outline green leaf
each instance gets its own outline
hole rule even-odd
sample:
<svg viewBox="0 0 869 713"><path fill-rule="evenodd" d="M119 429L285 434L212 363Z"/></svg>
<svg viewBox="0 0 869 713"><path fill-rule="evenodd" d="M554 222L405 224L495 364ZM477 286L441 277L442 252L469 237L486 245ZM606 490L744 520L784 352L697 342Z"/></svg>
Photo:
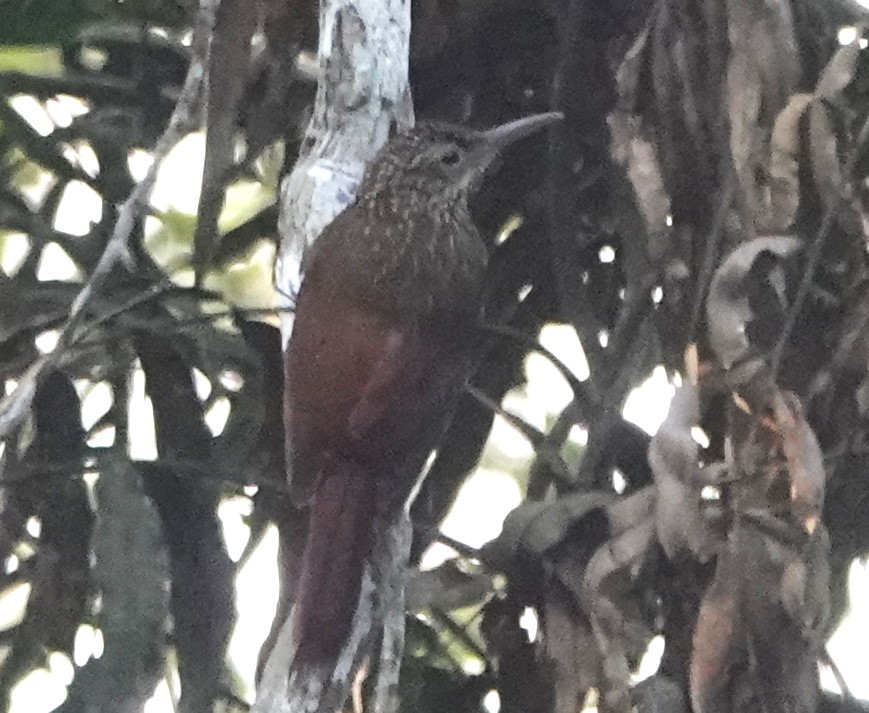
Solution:
<svg viewBox="0 0 869 713"><path fill-rule="evenodd" d="M62 69L62 56L59 46L26 45L24 46L0 46L0 72L18 72L28 74L44 76L60 76Z"/></svg>

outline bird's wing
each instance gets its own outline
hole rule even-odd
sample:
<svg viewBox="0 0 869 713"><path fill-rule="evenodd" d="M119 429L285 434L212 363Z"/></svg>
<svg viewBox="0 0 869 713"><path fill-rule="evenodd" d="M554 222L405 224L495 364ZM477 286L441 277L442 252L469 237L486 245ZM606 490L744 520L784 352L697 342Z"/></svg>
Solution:
<svg viewBox="0 0 869 713"><path fill-rule="evenodd" d="M324 459L329 455L346 457L363 462L377 462L396 447L396 441L411 424L398 416L418 408L425 397L425 372L431 366L433 355L422 351L420 336L377 314L361 303L321 294L303 285L297 305L293 334L286 355L286 419L292 495L295 502L306 503L316 488ZM387 418L393 427L382 428ZM410 409L405 404L409 398L414 401Z"/></svg>

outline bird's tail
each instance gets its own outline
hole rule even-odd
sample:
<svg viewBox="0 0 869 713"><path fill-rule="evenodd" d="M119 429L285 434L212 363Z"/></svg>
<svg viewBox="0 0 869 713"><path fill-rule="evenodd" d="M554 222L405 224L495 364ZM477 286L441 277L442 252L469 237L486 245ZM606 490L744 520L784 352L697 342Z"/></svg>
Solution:
<svg viewBox="0 0 869 713"><path fill-rule="evenodd" d="M349 635L361 588L364 564L372 545L372 526L377 506L377 476L367 467L345 458L330 458L322 469L316 491L310 503L309 527L295 601L293 630L296 646L294 666L299 667L322 665L336 661Z"/></svg>

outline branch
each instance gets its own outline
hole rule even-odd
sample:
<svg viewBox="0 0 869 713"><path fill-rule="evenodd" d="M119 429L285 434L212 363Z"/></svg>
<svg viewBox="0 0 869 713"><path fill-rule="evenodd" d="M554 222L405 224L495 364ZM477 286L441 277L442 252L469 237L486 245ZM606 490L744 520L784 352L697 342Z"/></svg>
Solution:
<svg viewBox="0 0 869 713"><path fill-rule="evenodd" d="M184 86L167 128L159 140L153 152L154 161L143 180L134 187L126 201L120 207L113 232L93 272L72 303L69 316L60 334L56 348L33 363L20 380L15 391L0 401L0 440L6 440L23 423L30 411L37 387L47 373L60 363L65 353L80 337L82 324L94 297L102 291L110 274L120 262L131 268L132 259L129 252L129 240L136 226L144 216L156 178L158 167L170 150L185 135L197 127L199 106L214 17L219 0L201 0L191 47L191 62Z"/></svg>

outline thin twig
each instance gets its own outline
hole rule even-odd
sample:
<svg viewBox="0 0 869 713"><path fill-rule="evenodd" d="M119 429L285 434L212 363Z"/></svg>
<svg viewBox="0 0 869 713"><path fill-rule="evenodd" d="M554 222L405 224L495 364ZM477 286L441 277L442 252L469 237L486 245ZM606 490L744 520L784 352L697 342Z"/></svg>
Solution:
<svg viewBox="0 0 869 713"><path fill-rule="evenodd" d="M460 643L488 665L489 663L489 657L487 653L470 635L465 628L446 613L434 608L430 608L429 611L431 618L444 627L451 634L457 638Z"/></svg>
<svg viewBox="0 0 869 713"><path fill-rule="evenodd" d="M453 538L439 530L436 531L435 541L456 551L460 556L472 559L481 560L481 551L477 548Z"/></svg>
<svg viewBox="0 0 869 713"><path fill-rule="evenodd" d="M125 313L140 305L159 298L175 290L176 286L167 280L163 282L154 284L122 303L113 307L81 327L76 335L75 342L79 343L89 334L112 319Z"/></svg>
<svg viewBox="0 0 869 713"><path fill-rule="evenodd" d="M531 500L543 500L553 473L549 459L541 456L548 452L561 452L564 445L567 440L574 425L581 422L579 406L575 397L561 412L545 437L542 446L538 451L529 469L526 499ZM556 484L571 490L576 484L572 479L567 482L560 481Z"/></svg>
<svg viewBox="0 0 869 713"><path fill-rule="evenodd" d="M843 697L852 701L857 700L851 691L838 665L830 654L828 646L824 645L821 651L821 659L830 669L841 691Z"/></svg>
<svg viewBox="0 0 869 713"><path fill-rule="evenodd" d="M574 395L574 398L583 409L583 417L587 418L590 414L590 410L598 400L598 396L595 392L593 384L588 380L583 381L578 378L567 365L548 349L541 344L536 338L509 325L482 324L481 328L485 331L511 339L542 355L554 366L568 383Z"/></svg>
<svg viewBox="0 0 869 713"><path fill-rule="evenodd" d="M495 414L499 415L529 441L537 454L535 463L542 459L550 468L552 473L567 489L573 485L573 479L569 469L558 451L551 442L547 434L539 430L516 415L508 411L481 390L469 384L465 386L466 392Z"/></svg>
<svg viewBox="0 0 869 713"><path fill-rule="evenodd" d="M180 96L167 128L158 141L152 155L154 159L145 177L134 187L126 201L120 207L113 232L93 272L72 303L69 316L60 333L56 348L33 363L20 380L15 391L0 401L0 440L6 439L23 423L30 411L38 386L45 374L60 363L65 353L76 340L94 297L102 291L114 269L121 263L131 266L132 259L129 250L129 239L148 208L149 198L156 180L157 170L163 159L182 137L198 126L199 107L217 0L201 0L194 33L190 67Z"/></svg>
<svg viewBox="0 0 869 713"><path fill-rule="evenodd" d="M466 392L479 402L482 405L487 408L495 414L500 415L509 424L523 435L531 444L534 448L538 448L542 447L546 434L527 422L519 416L507 410L483 391L475 386L467 384L465 388Z"/></svg>
<svg viewBox="0 0 869 713"><path fill-rule="evenodd" d="M600 403L594 419L590 424L588 439L577 474L577 482L583 487L592 487L595 482L597 472L611 440L612 432L622 418L621 411L628 392L640 368L644 366L647 360L646 345L650 339L649 333L652 326L648 315L636 331L633 339L615 354L623 355ZM642 309L645 303L635 301L634 308Z"/></svg>
<svg viewBox="0 0 869 713"><path fill-rule="evenodd" d="M707 290L711 281L725 229L727 214L735 193L735 178L731 169L728 174L712 226L706 240L703 258L695 289L695 293L687 337L688 342L696 342L698 338L697 332L702 315L702 308Z"/></svg>

